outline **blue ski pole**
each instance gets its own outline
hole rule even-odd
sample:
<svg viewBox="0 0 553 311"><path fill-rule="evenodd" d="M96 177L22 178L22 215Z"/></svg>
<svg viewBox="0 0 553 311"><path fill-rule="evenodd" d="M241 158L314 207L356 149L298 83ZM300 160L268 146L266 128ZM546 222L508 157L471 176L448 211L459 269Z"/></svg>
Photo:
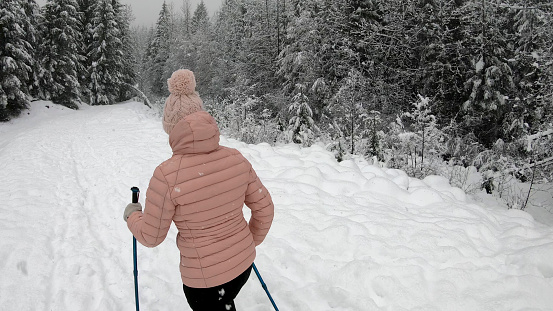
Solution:
<svg viewBox="0 0 553 311"><path fill-rule="evenodd" d="M270 294L266 284L265 283L262 278L254 262L252 265L255 272L257 276L260 281L263 288L267 294L273 306L276 311L279 311L271 295Z"/></svg>
<svg viewBox="0 0 553 311"><path fill-rule="evenodd" d="M137 258L137 242L135 237L133 235L133 254L134 272L133 270L134 275L135 295L135 299L136 311L139 311L139 306L138 285L138 279ZM132 203L138 203L139 195L140 191L138 187L133 187L131 188L132 194Z"/></svg>

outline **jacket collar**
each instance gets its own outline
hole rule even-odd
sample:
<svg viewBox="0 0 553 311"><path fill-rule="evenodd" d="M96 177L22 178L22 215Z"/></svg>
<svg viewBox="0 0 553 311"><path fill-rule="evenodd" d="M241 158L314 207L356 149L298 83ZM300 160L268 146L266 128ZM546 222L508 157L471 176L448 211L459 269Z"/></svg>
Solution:
<svg viewBox="0 0 553 311"><path fill-rule="evenodd" d="M219 148L220 133L215 120L210 114L204 111L200 111L187 116L177 123L169 136L169 143L173 151L173 154L177 154L181 155L186 154L208 153Z"/></svg>

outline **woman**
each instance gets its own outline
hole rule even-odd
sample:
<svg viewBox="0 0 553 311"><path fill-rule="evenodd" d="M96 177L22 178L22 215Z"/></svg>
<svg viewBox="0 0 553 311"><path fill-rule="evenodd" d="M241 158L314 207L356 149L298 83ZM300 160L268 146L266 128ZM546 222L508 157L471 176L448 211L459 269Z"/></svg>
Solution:
<svg viewBox="0 0 553 311"><path fill-rule="evenodd" d="M202 109L202 101L195 89L196 84L194 74L188 70L177 70L168 81L170 95L165 104L163 120L163 128L169 136L169 142L174 155L155 169L146 194L144 214L139 203L129 204L124 211L124 218L129 229L140 243L148 247L155 247L164 240L173 221L178 229L177 244L181 254L180 269L184 292L189 304L193 310L235 310L234 299L249 277L256 253L254 248L262 243L272 223L274 207L271 197L249 162L239 151L219 145L219 130L213 117ZM252 215L248 225L243 215L242 210L244 203L251 209Z"/></svg>

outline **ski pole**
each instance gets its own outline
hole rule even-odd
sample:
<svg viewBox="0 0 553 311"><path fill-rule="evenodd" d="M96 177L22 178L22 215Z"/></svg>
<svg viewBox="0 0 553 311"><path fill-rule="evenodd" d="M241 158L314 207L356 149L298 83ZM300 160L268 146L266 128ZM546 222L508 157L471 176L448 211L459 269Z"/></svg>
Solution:
<svg viewBox="0 0 553 311"><path fill-rule="evenodd" d="M134 275L135 297L135 299L136 311L139 311L139 306L138 285L138 279L137 258L137 242L135 237L133 235L133 254L134 272L133 270ZM139 195L140 191L138 187L133 187L131 188L132 194L132 203L138 203Z"/></svg>
<svg viewBox="0 0 553 311"><path fill-rule="evenodd" d="M279 311L271 295L270 294L266 284L265 283L262 278L254 262L252 265L255 272L257 276L260 281L263 288L267 294L273 306L276 311Z"/></svg>

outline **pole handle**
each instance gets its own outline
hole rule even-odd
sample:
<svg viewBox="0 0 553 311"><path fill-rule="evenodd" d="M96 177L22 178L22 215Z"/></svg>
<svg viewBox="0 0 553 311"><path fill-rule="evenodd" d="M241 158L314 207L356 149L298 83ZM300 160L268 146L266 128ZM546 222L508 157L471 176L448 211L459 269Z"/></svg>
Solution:
<svg viewBox="0 0 553 311"><path fill-rule="evenodd" d="M139 189L138 187L133 187L131 188L132 194L132 203L138 203L140 190Z"/></svg>

